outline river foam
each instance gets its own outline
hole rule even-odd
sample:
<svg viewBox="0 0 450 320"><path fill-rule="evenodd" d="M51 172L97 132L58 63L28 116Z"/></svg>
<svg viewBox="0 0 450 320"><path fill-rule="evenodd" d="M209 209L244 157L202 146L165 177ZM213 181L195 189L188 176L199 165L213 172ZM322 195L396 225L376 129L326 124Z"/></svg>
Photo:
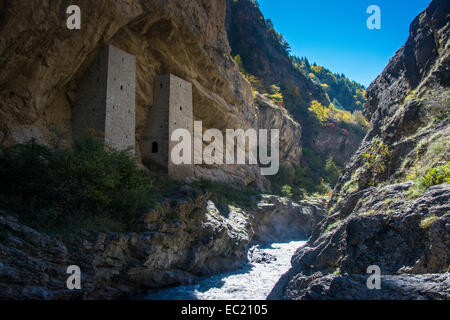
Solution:
<svg viewBox="0 0 450 320"><path fill-rule="evenodd" d="M144 299L153 300L265 300L277 282L284 273L288 271L291 265L290 261L296 250L300 247L304 245L307 241L293 241L288 243L275 243L266 247L256 248L256 250L264 256L275 257L276 259L266 259L266 261L250 262L244 265L241 269L208 277L193 285L183 285L171 288L155 291L148 294Z"/></svg>

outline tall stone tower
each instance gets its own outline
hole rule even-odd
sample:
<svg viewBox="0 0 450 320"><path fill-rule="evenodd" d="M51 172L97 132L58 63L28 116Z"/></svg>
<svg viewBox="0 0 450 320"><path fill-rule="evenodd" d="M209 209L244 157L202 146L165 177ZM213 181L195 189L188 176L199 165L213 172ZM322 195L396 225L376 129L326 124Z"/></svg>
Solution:
<svg viewBox="0 0 450 320"><path fill-rule="evenodd" d="M175 130L180 128L188 130L193 140L193 113L192 84L171 74L169 75L157 76L154 81L154 103L149 115L149 120L144 135L144 139L142 146L143 162L151 170L166 173L170 176L181 181L194 175L193 164L186 164L176 165L172 162L170 157L172 149L178 142L174 142L170 141L170 137Z"/></svg>
<svg viewBox="0 0 450 320"><path fill-rule="evenodd" d="M136 58L129 54L113 46L109 45L100 51L98 56L85 73L78 85L75 106L72 117L72 127L74 138L79 139L88 136L95 136L101 139L108 146L120 151L130 149L134 152L135 142L135 102L136 80Z"/></svg>

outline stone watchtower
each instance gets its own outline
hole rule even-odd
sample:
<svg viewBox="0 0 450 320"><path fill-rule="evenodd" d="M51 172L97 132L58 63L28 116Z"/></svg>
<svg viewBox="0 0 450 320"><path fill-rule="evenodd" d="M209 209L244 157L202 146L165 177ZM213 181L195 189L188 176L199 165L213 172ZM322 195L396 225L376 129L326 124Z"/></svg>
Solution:
<svg viewBox="0 0 450 320"><path fill-rule="evenodd" d="M74 138L79 139L88 136L94 136L100 138L108 146L120 151L130 149L134 152L135 142L135 102L136 80L136 58L129 54L113 46L109 45L100 51L98 56L85 73L78 85L72 119L72 127Z"/></svg>
<svg viewBox="0 0 450 320"><path fill-rule="evenodd" d="M169 75L157 76L154 81L154 102L149 115L149 120L144 135L144 140L142 144L143 163L152 171L157 171L169 174L173 178L181 180L194 176L193 164L188 164L176 165L172 163L170 155L173 147L179 142L171 142L170 139L172 132L180 128L188 130L193 140L193 113L192 84L171 74Z"/></svg>

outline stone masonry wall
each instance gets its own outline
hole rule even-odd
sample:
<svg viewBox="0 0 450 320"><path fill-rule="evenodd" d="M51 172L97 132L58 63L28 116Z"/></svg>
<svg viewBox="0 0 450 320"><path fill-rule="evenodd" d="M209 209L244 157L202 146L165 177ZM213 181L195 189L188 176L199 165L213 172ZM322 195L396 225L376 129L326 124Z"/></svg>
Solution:
<svg viewBox="0 0 450 320"><path fill-rule="evenodd" d="M135 103L136 81L136 61L135 57L111 45L102 49L97 57L85 73L78 85L72 119L72 131L75 139L81 139L87 136L94 136L103 140L106 145L120 151L130 149L134 150L135 142Z"/></svg>
<svg viewBox="0 0 450 320"><path fill-rule="evenodd" d="M193 165L176 165L171 162L170 155L172 148L179 142L170 142L171 133L177 129L182 128L190 131L193 138L193 111L192 84L173 75L164 75L162 76L157 76L154 81L154 104L150 112L144 135L144 140L141 151L145 165L153 171L161 171L168 174L172 177L178 179L182 179L193 176Z"/></svg>
<svg viewBox="0 0 450 320"><path fill-rule="evenodd" d="M193 118L193 107L192 84L184 80L173 75L170 75L170 86L169 109L169 140L172 133L179 128L188 130L190 132L191 140L191 164L176 165L172 163L170 156L169 157L168 171L170 176L177 179L183 179L193 177L194 173L193 166L193 125L194 127ZM169 141L169 153L172 149L178 142Z"/></svg>
<svg viewBox="0 0 450 320"><path fill-rule="evenodd" d="M75 106L72 112L72 129L74 138L78 140L90 135L94 135L102 139L104 138L104 133L106 113L105 105L106 97L108 58L108 51L106 47L105 49L101 50L98 56L85 73L78 84L75 101Z"/></svg>
<svg viewBox="0 0 450 320"><path fill-rule="evenodd" d="M109 46L109 56L107 90L105 127L105 144L117 150L125 150L130 148L134 151L135 143L135 121L136 71L136 58L133 56L113 46Z"/></svg>
<svg viewBox="0 0 450 320"><path fill-rule="evenodd" d="M151 171L161 171L167 174L168 170L168 158L169 114L168 110L169 102L169 76L157 76L154 80L154 104L149 113L142 143L141 144L141 152L143 156L143 162Z"/></svg>

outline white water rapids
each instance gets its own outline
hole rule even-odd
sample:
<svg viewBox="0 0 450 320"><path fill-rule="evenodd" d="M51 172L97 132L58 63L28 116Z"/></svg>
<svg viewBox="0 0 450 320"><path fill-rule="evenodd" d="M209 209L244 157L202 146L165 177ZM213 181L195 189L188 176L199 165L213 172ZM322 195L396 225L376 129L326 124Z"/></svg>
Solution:
<svg viewBox="0 0 450 320"><path fill-rule="evenodd" d="M261 247L258 251L264 255L267 254L277 259L268 259L264 262L250 262L244 265L241 269L208 277L195 284L189 285L183 285L171 288L155 291L148 294L144 299L153 300L265 300L277 282L283 274L289 270L291 258L297 249L304 245L307 241L294 241L287 243L275 243L266 247Z"/></svg>

